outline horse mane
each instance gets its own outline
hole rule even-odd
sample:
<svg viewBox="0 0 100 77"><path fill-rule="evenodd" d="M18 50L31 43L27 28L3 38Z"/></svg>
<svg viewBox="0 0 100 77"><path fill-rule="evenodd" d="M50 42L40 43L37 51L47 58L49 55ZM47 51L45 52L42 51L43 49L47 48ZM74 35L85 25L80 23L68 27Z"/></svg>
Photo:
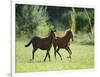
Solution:
<svg viewBox="0 0 100 77"><path fill-rule="evenodd" d="M73 32L72 29L69 29L65 30L64 36L66 36L67 35L69 31Z"/></svg>

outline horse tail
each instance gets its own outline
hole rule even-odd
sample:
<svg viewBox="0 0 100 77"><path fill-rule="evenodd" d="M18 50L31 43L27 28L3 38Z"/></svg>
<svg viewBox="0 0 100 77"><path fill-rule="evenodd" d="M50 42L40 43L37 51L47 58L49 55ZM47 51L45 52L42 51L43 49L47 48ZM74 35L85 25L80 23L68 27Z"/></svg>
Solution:
<svg viewBox="0 0 100 77"><path fill-rule="evenodd" d="M32 39L27 45L24 46L27 47L32 43Z"/></svg>

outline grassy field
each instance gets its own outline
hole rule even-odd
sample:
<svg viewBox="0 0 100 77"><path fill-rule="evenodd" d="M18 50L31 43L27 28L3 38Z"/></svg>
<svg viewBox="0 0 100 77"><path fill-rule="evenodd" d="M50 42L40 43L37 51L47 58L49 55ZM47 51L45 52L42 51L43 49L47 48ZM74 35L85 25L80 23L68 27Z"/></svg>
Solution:
<svg viewBox="0 0 100 77"><path fill-rule="evenodd" d="M46 51L41 51L43 50L38 49L35 54L35 59L34 63L32 60L30 60L32 57L32 46L30 46L27 48L24 47L24 45L29 41L23 41L17 40L16 43L16 71L17 73L26 72L33 72L48 71L68 70L84 69L89 69L94 68L94 45L84 45L80 43L72 42L70 46L71 49L73 53L72 56L72 61L69 61L68 57L67 59L68 53L66 50L62 49L61 48L60 52L62 56L63 60L61 61L59 56L57 54L57 60L55 60L53 52L54 52L53 47L52 47L50 51L51 57L51 62L49 62L48 57L46 61L47 62L43 62L44 56L45 58Z"/></svg>

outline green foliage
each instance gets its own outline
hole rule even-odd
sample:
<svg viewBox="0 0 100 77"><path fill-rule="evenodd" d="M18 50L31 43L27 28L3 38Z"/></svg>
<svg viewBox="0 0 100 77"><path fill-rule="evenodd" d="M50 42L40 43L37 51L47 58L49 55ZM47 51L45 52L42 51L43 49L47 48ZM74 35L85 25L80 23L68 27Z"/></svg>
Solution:
<svg viewBox="0 0 100 77"><path fill-rule="evenodd" d="M92 28L93 30L94 24L94 9L90 8L81 8L65 7L61 7L47 6L31 5L20 4L16 4L16 37L18 38L26 36L29 37L29 38L35 36L33 35L46 36L49 30L49 28L55 27L56 29L57 30L62 31L68 26L72 26L73 31L78 32L82 32L87 33L91 32Z"/></svg>
<svg viewBox="0 0 100 77"><path fill-rule="evenodd" d="M36 29L37 26L40 25L45 25L47 20L48 20L48 17L46 11L46 7L40 6L35 6L27 5L23 5L23 7L22 7L19 6L21 6L21 5L16 5L16 6L16 13L19 13L19 10L17 10L17 6L19 7L22 8L21 9L21 11L22 15L17 14L16 21L16 26L17 30L16 28L16 34L19 34L20 36L21 32L22 31L26 33L24 34L27 34L30 38L33 33L33 30Z"/></svg>
<svg viewBox="0 0 100 77"><path fill-rule="evenodd" d="M94 32L92 35L91 32L87 33L83 33L79 31L79 33L78 31L76 35L75 33L75 41L73 42L78 43L84 45L94 45Z"/></svg>
<svg viewBox="0 0 100 77"><path fill-rule="evenodd" d="M35 31L35 34L42 37L45 36L43 37L47 36L50 28L49 29L48 25L40 25L39 27L38 25Z"/></svg>
<svg viewBox="0 0 100 77"><path fill-rule="evenodd" d="M76 19L76 26L77 24L76 29L77 31L88 32L90 31L89 26L89 21L87 15L83 12L79 12L78 14L77 12Z"/></svg>
<svg viewBox="0 0 100 77"><path fill-rule="evenodd" d="M64 26L68 26L71 25L71 11L69 10L68 12L64 12L62 15L61 19L65 21L66 25Z"/></svg>
<svg viewBox="0 0 100 77"><path fill-rule="evenodd" d="M55 21L55 26L56 24L55 28L60 31L64 30L65 27L64 26L61 22L57 21Z"/></svg>

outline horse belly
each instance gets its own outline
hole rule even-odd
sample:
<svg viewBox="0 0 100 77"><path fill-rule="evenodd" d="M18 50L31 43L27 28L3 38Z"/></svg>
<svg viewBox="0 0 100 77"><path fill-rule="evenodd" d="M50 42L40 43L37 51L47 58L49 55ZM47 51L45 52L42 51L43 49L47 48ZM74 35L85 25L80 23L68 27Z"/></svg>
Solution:
<svg viewBox="0 0 100 77"><path fill-rule="evenodd" d="M40 48L42 50L46 50L50 48L51 46L51 44L48 44L44 42L43 41L41 45L39 44L38 43L38 48Z"/></svg>
<svg viewBox="0 0 100 77"><path fill-rule="evenodd" d="M48 49L44 47L40 47L41 50L46 50Z"/></svg>
<svg viewBox="0 0 100 77"><path fill-rule="evenodd" d="M60 42L58 45L59 48L66 48L67 46L66 42L62 43L64 42Z"/></svg>

